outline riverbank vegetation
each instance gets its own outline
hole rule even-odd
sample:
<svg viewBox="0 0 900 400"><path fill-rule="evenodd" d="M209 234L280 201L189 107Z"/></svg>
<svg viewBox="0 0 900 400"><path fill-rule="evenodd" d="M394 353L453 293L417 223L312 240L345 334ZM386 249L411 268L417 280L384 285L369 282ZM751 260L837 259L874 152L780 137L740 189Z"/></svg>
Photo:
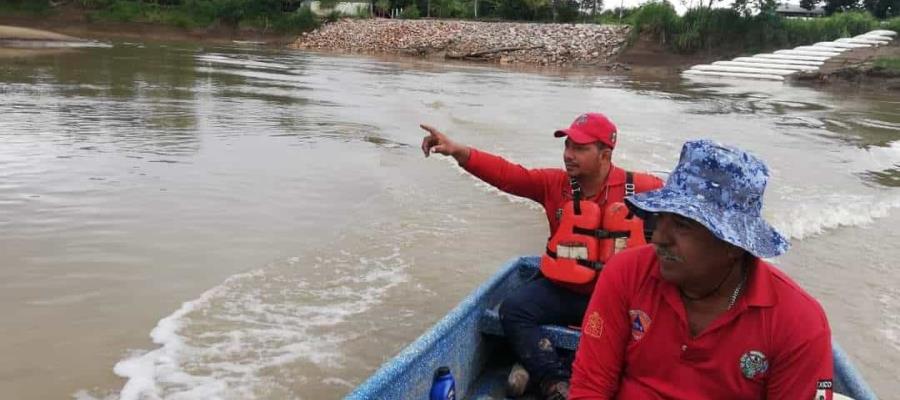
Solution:
<svg viewBox="0 0 900 400"><path fill-rule="evenodd" d="M874 60L874 67L900 75L900 57L885 57Z"/></svg>
<svg viewBox="0 0 900 400"><path fill-rule="evenodd" d="M770 10L752 13L735 8L693 8L680 17L671 4L663 2L653 2L631 11L623 21L633 26L635 35L649 34L676 52L689 53L704 51L726 52L730 50L750 51L806 45L864 33L876 29L900 29L900 17L881 21L866 11L852 11L838 12L826 17L801 19L781 17Z"/></svg>
<svg viewBox="0 0 900 400"><path fill-rule="evenodd" d="M25 14L51 14L61 7L75 8L83 12L88 21L105 22L138 22L156 24L172 25L184 28L202 28L218 25L256 28L281 32L296 32L314 29L321 21L306 7L302 6L302 0L72 0L53 3L49 0L0 0L0 10ZM322 3L336 3L336 0L326 0Z"/></svg>
<svg viewBox="0 0 900 400"><path fill-rule="evenodd" d="M465 19L614 24L626 24L633 27L632 34L650 36L676 53L690 54L703 52L724 54L790 47L855 35L879 28L900 31L900 7L895 0L803 0L801 4L812 8L823 1L828 16L817 18L786 18L776 13L776 0L735 0L730 8L718 8L713 0L678 16L671 3L660 0L651 1L637 8L602 10L603 0L370 0L376 15L411 19L426 17ZM321 22L302 0L67 0L0 0L0 10L37 14L51 13L60 7L78 8L90 21L109 22L140 22L170 25L186 28L203 28L213 26L249 27L284 33L312 30ZM332 7L341 0L320 0L322 8ZM340 15L332 14L323 20L331 22Z"/></svg>
<svg viewBox="0 0 900 400"><path fill-rule="evenodd" d="M0 14L5 15L44 15L50 13L51 7L49 0L37 0L33 1L25 0L0 0Z"/></svg>

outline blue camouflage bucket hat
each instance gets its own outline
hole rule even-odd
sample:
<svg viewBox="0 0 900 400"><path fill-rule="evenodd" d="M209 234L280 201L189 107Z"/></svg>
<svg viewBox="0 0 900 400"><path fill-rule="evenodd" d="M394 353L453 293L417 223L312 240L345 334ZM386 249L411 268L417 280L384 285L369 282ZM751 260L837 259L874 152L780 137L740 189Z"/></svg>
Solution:
<svg viewBox="0 0 900 400"><path fill-rule="evenodd" d="M664 187L659 190L637 194L626 199L630 208L640 216L659 212L674 213L699 222L712 232L719 239L740 247L758 257L774 257L785 253L789 247L788 241L761 217L762 201L768 178L768 168L759 158L745 151L708 140L687 141L683 146L678 164L669 177Z"/></svg>

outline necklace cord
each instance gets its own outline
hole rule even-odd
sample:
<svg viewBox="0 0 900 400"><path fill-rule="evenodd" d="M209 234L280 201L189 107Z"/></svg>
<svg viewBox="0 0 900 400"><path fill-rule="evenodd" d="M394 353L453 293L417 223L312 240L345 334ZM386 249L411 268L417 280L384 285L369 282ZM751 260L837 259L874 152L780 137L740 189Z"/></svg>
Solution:
<svg viewBox="0 0 900 400"><path fill-rule="evenodd" d="M679 290L682 296L688 300L693 301L697 301L702 300L711 296L717 292L728 279L731 275L733 271L735 266L733 265L729 271L724 277L718 284L715 288L704 294L699 296L693 297L689 295L679 286Z"/></svg>

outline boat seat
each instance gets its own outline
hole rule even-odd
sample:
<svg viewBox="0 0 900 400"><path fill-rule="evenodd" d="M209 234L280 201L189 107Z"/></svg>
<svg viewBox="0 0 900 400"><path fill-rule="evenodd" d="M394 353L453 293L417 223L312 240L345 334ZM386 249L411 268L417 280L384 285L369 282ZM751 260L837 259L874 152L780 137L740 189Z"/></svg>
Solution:
<svg viewBox="0 0 900 400"><path fill-rule="evenodd" d="M548 338L557 348L575 351L577 347L580 337L580 331L566 327L554 325L543 325L541 328L543 335ZM505 336L503 330L499 316L498 307L485 310L482 315L479 328L482 333L497 336Z"/></svg>

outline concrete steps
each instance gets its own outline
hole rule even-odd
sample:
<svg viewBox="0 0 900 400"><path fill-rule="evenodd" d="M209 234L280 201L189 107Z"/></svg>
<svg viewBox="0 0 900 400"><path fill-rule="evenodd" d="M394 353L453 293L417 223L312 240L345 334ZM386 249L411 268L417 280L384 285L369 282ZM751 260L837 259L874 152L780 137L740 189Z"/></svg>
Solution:
<svg viewBox="0 0 900 400"><path fill-rule="evenodd" d="M806 46L799 46L793 49L778 50L773 53L757 54L751 57L739 57L729 61L718 61L711 64L696 65L681 74L686 77L712 77L782 81L798 72L816 72L828 60L850 50L861 48L877 47L888 44L897 36L896 32L885 30L875 30L870 32L850 38L843 38L828 42L821 42Z"/></svg>
<svg viewBox="0 0 900 400"><path fill-rule="evenodd" d="M824 61L811 61L803 60L781 59L774 59L778 61L774 61L772 59L761 57L739 57L732 60L739 62L747 62L764 63L768 64L773 63L784 65L796 65L814 67L818 67L824 64Z"/></svg>
<svg viewBox="0 0 900 400"><path fill-rule="evenodd" d="M775 70L780 69L780 70L803 71L814 71L818 69L818 66L803 65L781 64L750 62L737 61L735 58L735 61L721 61L713 62L711 66L745 67L743 68L754 68L766 70Z"/></svg>
<svg viewBox="0 0 900 400"><path fill-rule="evenodd" d="M811 45L813 46L802 46L796 47L792 50L805 51L822 52L835 53L839 53L847 51L851 49L847 47L830 47Z"/></svg>
<svg viewBox="0 0 900 400"><path fill-rule="evenodd" d="M785 77L777 75L759 74L724 72L707 71L693 70L693 69L682 72L683 76L704 76L733 78L752 79L764 80L783 81Z"/></svg>
<svg viewBox="0 0 900 400"><path fill-rule="evenodd" d="M782 53L780 54L767 53L763 54L757 54L752 57L762 58L783 59L789 60L814 61L823 62L831 58L830 56L816 56L806 55L786 54Z"/></svg>

